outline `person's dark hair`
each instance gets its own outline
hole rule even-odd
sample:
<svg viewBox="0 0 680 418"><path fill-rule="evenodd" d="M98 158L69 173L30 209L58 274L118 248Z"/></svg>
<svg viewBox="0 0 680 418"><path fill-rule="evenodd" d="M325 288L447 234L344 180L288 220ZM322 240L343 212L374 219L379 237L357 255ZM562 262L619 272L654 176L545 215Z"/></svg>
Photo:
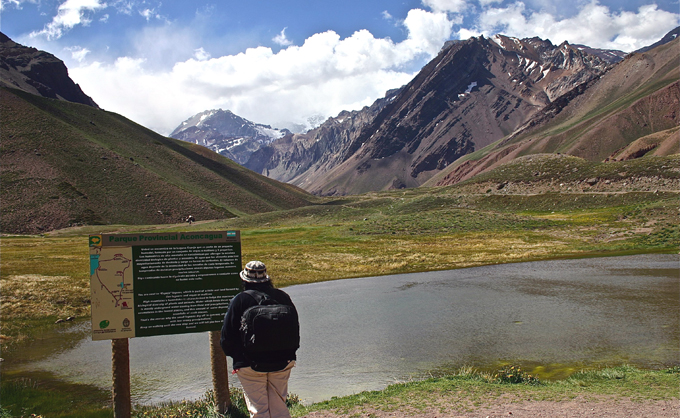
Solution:
<svg viewBox="0 0 680 418"><path fill-rule="evenodd" d="M269 288L272 288L273 286L272 282L269 280L265 282L256 283L243 281L242 282L244 290L256 290L263 291Z"/></svg>

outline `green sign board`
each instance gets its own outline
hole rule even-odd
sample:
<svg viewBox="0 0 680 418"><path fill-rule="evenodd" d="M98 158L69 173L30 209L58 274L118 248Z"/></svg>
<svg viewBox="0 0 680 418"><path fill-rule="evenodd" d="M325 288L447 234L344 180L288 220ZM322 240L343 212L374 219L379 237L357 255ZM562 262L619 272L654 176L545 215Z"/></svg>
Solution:
<svg viewBox="0 0 680 418"><path fill-rule="evenodd" d="M207 232L143 234L111 234L93 235L89 236L93 340L99 340L210 331L219 330L230 301L240 290L241 250L239 231L211 231Z"/></svg>

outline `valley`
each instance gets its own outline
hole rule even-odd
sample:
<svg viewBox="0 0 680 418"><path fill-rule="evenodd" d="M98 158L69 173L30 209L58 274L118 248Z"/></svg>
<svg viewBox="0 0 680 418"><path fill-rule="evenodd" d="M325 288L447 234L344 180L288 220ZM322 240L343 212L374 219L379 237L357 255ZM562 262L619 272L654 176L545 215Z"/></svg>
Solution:
<svg viewBox="0 0 680 418"><path fill-rule="evenodd" d="M533 166L525 164L506 165L475 180L453 186L372 193L341 198L326 198L314 204L293 209L249 215L225 220L199 221L190 226L183 224L144 226L120 225L81 226L57 230L38 236L4 236L1 242L3 257L2 284L3 291L2 308L6 320L3 326L3 347L7 348L36 335L30 324L45 326L60 318L89 316L89 284L86 234L93 233L240 229L242 233L244 259L267 259L279 286L345 278L405 273L544 259L652 252L674 252L680 240L680 216L677 203L680 196L680 166L678 157L650 157L628 162L592 163L573 157L546 157L533 157Z"/></svg>
<svg viewBox="0 0 680 418"><path fill-rule="evenodd" d="M6 362L22 361L22 348L70 324L54 322L72 317L78 322L87 323L90 313L87 238L87 233L113 233L241 229L244 259L266 259L276 286L283 286L347 278L450 269L526 261L623 255L643 253L676 253L680 239L680 217L677 203L680 197L680 174L677 157L649 157L629 162L592 163L573 157L546 157L533 160L534 167L519 164L504 166L479 179L452 186L371 193L340 198L325 198L312 205L224 220L201 220L194 224L74 226L39 235L3 236L0 246L3 256L2 285L2 353ZM57 395L61 401L54 403L56 412L63 401L77 402L69 393L88 393L87 397L77 397L83 416L98 411L107 394L89 387L76 387L44 374L31 376L4 374L2 390L9 390L25 378L40 385L41 390L23 389L27 404L34 404L40 396ZM201 401L184 405L187 411L209 404ZM184 410L177 406L169 409L145 408L146 412ZM52 351L46 350L40 355L49 356Z"/></svg>
<svg viewBox="0 0 680 418"><path fill-rule="evenodd" d="M243 260L265 260L278 287L318 282L531 261L652 253L677 254L680 243L680 166L678 40L673 37L651 49L624 57L534 38L520 39L500 36L447 43L411 82L360 110L344 111L304 134L248 122L228 111L205 111L187 120L171 139L100 108L72 82L58 58L3 38L0 106L3 115L0 146L2 262L0 278L3 321L0 337L3 358L8 364L24 361L22 350L74 321L86 323L90 315L87 234L240 229ZM103 407L108 395L95 388L69 386L48 374L3 374L3 393L26 395L26 405L39 405L43 396L82 402L83 417L111 414ZM59 90L40 77L42 64L61 77ZM54 355L55 345L45 344L38 356ZM53 413L62 414L69 406L56 406Z"/></svg>

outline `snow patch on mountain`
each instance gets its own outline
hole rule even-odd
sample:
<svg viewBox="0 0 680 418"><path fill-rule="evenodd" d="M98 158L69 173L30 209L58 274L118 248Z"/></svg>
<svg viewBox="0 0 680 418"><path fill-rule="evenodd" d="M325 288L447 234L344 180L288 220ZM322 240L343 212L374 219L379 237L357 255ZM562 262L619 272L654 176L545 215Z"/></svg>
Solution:
<svg viewBox="0 0 680 418"><path fill-rule="evenodd" d="M467 94L471 93L472 89L478 85L479 84L475 81L472 81L467 87L467 88L464 93Z"/></svg>
<svg viewBox="0 0 680 418"><path fill-rule="evenodd" d="M204 146L241 164L245 163L253 152L277 139L281 138L290 133L290 131L252 122L235 114L228 110L212 109L196 114L180 124L170 135L174 138Z"/></svg>
<svg viewBox="0 0 680 418"><path fill-rule="evenodd" d="M259 126L256 127L256 128L258 132L264 136L268 137L271 140L267 142L270 142L281 137L285 136L285 132L275 128L270 128Z"/></svg>

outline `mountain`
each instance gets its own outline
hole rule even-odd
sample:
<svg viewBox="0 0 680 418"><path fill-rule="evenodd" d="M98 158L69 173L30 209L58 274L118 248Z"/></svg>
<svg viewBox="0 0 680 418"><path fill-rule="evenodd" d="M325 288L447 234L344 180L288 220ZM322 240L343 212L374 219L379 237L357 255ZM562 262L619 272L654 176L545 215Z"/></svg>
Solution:
<svg viewBox="0 0 680 418"><path fill-rule="evenodd" d="M81 89L68 75L68 71L63 62L51 54L18 44L0 32L0 86L19 89L26 92L44 97L65 100L98 108L97 104L89 97Z"/></svg>
<svg viewBox="0 0 680 418"><path fill-rule="evenodd" d="M170 135L170 137L204 146L241 164L245 164L252 153L276 139L291 133L287 130L275 129L268 125L256 124L232 113L228 110L216 109L218 110L209 110L196 114L180 124Z"/></svg>
<svg viewBox="0 0 680 418"><path fill-rule="evenodd" d="M196 220L229 218L234 216L288 209L309 205L311 196L300 189L259 175L204 147L161 136L119 115L76 103L44 98L15 89L0 88L0 110L3 120L3 128L0 132L0 192L3 198L1 210L0 230L4 233L34 234L76 225L131 224L164 224L181 222L182 217L193 215Z"/></svg>
<svg viewBox="0 0 680 418"><path fill-rule="evenodd" d="M0 111L2 122L0 133L0 193L2 197L0 228L1 233L34 234L76 225L131 224L165 224L181 222L184 217L191 215L197 220L228 218L240 215L290 209L308 205L313 197L299 188L259 175L204 147L162 136L117 114L101 110L69 77L64 63L50 54L18 45L2 34L0 39Z"/></svg>
<svg viewBox="0 0 680 418"><path fill-rule="evenodd" d="M615 63L619 62L623 60L627 54L626 52L618 50L612 50L593 48L583 45L576 44L575 47L583 51L588 54L597 56L611 63Z"/></svg>
<svg viewBox="0 0 680 418"><path fill-rule="evenodd" d="M395 89L387 92L385 97L358 111L343 111L336 117L329 118L317 128L310 131L305 134L289 135L277 140L253 153L245 166L254 171L279 180L297 184L305 189L313 179L323 178L331 168L342 163L345 150L353 143L364 128L372 122L382 109L395 99L401 89Z"/></svg>
<svg viewBox="0 0 680 418"><path fill-rule="evenodd" d="M651 45L640 49L634 52L637 53L646 52L657 47L671 42L677 38L680 34L680 26L667 33L662 39Z"/></svg>
<svg viewBox="0 0 680 418"><path fill-rule="evenodd" d="M432 178L426 185L444 185L457 183L493 169L503 164L527 155L542 154L565 154L579 157L592 161L616 161L651 156L664 156L680 153L680 38L641 53L632 53L602 76L576 88L561 100L557 100L537 113L513 134L481 151L461 159Z"/></svg>
<svg viewBox="0 0 680 418"><path fill-rule="evenodd" d="M336 121L344 119L342 114L304 135L281 138L254 154L246 166L271 177L297 185L315 194L328 195L354 194L369 191L419 186L461 157L484 148L513 132L538 112L578 86L596 79L605 73L616 60L615 56L601 58L567 43L556 45L538 38L520 39L497 35L492 38L479 37L463 41L448 42L442 50L410 83L365 111L365 115L360 122L343 129L334 129Z"/></svg>

